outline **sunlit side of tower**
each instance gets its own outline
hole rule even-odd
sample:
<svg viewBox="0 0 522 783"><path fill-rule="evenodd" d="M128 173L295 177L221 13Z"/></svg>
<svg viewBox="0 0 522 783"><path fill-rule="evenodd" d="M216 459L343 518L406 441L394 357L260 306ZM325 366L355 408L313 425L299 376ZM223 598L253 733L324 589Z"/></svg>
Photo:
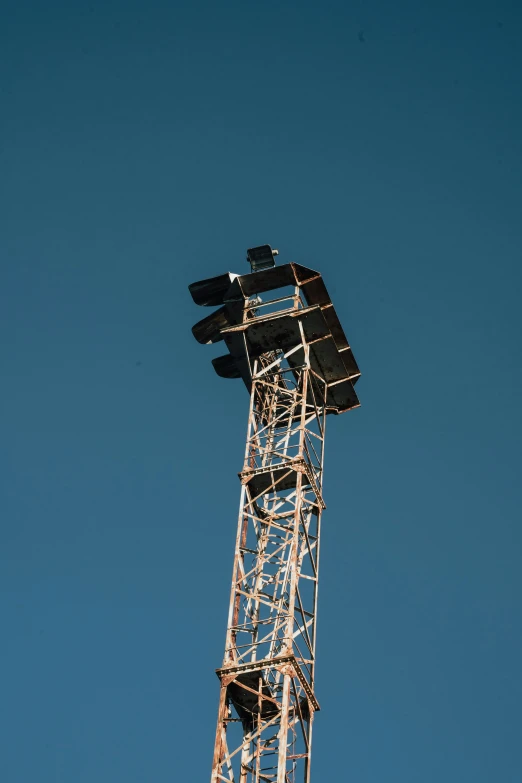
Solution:
<svg viewBox="0 0 522 783"><path fill-rule="evenodd" d="M247 251L252 271L242 276L229 273L192 284L189 288L196 305L220 307L192 328L199 343L225 342L229 353L212 361L216 372L223 378L242 378L251 396L243 466L240 473L241 493L224 658L217 672L220 680L220 696L211 783L310 783L313 718L319 707L315 691L315 652L321 516L325 505L322 494L326 416L342 413L360 405L353 386L361 375L320 274L296 263L275 267L273 250L267 245Z"/></svg>

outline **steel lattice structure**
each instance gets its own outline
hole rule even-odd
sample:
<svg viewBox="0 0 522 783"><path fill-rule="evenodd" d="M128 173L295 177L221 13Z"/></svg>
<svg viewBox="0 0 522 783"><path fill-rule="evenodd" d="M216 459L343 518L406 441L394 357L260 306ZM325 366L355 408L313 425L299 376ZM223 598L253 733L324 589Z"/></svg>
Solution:
<svg viewBox="0 0 522 783"><path fill-rule="evenodd" d="M223 306L192 329L199 342L214 342L224 338L231 354L213 361L217 373L225 377L242 377L251 394L244 464L240 474L241 494L224 660L217 672L221 686L211 783L310 783L310 770L313 717L319 706L315 693L315 651L321 514L325 506L322 493L326 414L343 412L359 405L353 386L360 374L319 273L293 263L275 268L269 245L249 251L249 257L270 259L250 275L238 276L230 274L193 284L190 288L196 304ZM291 293L262 303L258 294L292 285Z"/></svg>

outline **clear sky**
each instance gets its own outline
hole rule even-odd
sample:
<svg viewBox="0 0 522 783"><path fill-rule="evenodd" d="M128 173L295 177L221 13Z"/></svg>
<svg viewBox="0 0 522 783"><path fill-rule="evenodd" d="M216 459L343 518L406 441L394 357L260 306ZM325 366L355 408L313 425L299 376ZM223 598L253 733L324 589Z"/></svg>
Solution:
<svg viewBox="0 0 522 783"><path fill-rule="evenodd" d="M211 760L228 599L248 401L243 385L216 377L209 361L223 349L195 343L189 328L205 314L188 296L189 282L226 271L246 272L245 248L267 242L280 249L279 262L297 261L321 271L361 366L360 409L329 421L320 603L317 694L323 710L315 722L313 780L370 783L519 783L522 778L521 403L522 5L515 1L411 0L356 2L72 0L4 0L1 13L0 238L1 404L0 408L1 626L0 776L3 783L165 783L209 780Z"/></svg>

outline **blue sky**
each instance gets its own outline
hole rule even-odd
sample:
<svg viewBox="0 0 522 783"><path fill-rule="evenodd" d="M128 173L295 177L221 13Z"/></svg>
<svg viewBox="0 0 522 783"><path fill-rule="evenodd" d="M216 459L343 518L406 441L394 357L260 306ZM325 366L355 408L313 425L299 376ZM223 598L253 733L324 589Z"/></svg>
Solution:
<svg viewBox="0 0 522 783"><path fill-rule="evenodd" d="M245 272L245 248L267 242L280 249L279 262L297 261L322 272L361 367L360 409L329 421L321 573L317 693L322 709L315 724L313 779L375 783L520 783L521 626L520 333L522 154L522 9L516 2L223 2L19 2L2 3L0 152L2 381L0 472L1 547L0 592L2 687L0 772L4 783L135 783L209 779L226 616L248 400L243 385L215 377L209 360L222 349L198 346L189 329L205 313L192 304L187 284L224 271Z"/></svg>

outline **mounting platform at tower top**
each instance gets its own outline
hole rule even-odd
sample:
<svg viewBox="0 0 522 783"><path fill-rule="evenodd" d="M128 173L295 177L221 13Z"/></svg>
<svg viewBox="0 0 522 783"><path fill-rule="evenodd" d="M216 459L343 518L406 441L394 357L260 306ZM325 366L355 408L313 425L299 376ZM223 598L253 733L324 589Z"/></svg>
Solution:
<svg viewBox="0 0 522 783"><path fill-rule="evenodd" d="M230 352L213 360L213 366L218 375L225 378L242 378L250 392L252 381L251 359L271 351L283 351L287 356L290 367L300 367L303 362L302 336L310 349L310 368L326 381L328 389L326 404L328 413L342 413L360 405L354 387L360 376L360 372L321 275L295 262L242 275L228 273L194 283L188 287L195 303L204 306L221 306L218 310L197 323L192 330L199 343L208 344L224 340ZM261 294L293 286L299 301L296 308L295 297L286 296L264 303L260 298ZM263 308L270 306L271 311L264 315ZM290 299L292 306L284 306ZM280 302L280 309L273 310ZM295 353L289 353L295 345Z"/></svg>

